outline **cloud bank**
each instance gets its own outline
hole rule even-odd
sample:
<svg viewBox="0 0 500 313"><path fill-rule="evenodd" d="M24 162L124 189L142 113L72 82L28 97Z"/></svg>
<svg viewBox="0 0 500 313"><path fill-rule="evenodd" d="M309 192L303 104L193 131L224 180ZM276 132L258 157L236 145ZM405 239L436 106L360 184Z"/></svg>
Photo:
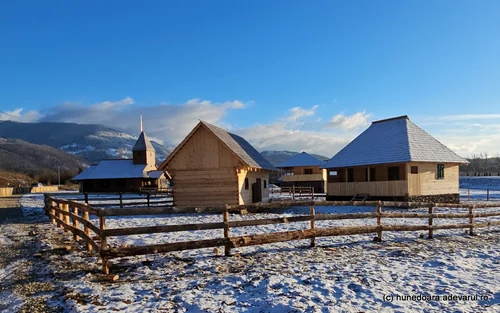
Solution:
<svg viewBox="0 0 500 313"><path fill-rule="evenodd" d="M139 116L143 115L145 130L151 138L163 144L175 146L187 135L200 119L215 124L244 137L259 150L278 150L305 151L331 157L369 126L373 114L364 111L347 114L342 110L328 117L324 112L318 113L325 108L318 105L307 107L293 107L285 111L283 115L268 123L257 123L248 127L242 127L237 124L228 123L225 118L229 112L236 110L245 110L252 102L237 100L222 102L213 102L208 100L192 99L180 104L161 103L153 106L138 106L132 97L126 97L118 100L101 102L88 105L72 102L67 102L39 112L33 111L24 112L22 108L11 111L0 111L0 120L12 120L24 122L46 121L88 124L100 124L127 132L133 135L139 133ZM425 116L412 120L439 140L460 155L466 157L483 152L493 156L500 154L500 114L465 114L463 115L435 116Z"/></svg>

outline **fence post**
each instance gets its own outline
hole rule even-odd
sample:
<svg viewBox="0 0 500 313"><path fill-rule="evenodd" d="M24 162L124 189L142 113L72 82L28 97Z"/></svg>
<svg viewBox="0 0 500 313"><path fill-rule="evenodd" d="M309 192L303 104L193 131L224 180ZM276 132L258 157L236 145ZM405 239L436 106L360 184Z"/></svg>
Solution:
<svg viewBox="0 0 500 313"><path fill-rule="evenodd" d="M295 185L292 185L292 200L296 199L295 198Z"/></svg>
<svg viewBox="0 0 500 313"><path fill-rule="evenodd" d="M55 216L55 210L54 208L56 207L57 203L54 201L49 202L51 203L50 210L50 216L51 214L50 218L53 225L57 225L56 219Z"/></svg>
<svg viewBox="0 0 500 313"><path fill-rule="evenodd" d="M68 203L63 204L64 210L67 214L64 215L64 224L70 226L69 205ZM65 228L65 233L70 232L69 230Z"/></svg>
<svg viewBox="0 0 500 313"><path fill-rule="evenodd" d="M490 197L489 196L489 189L487 189L487 200L488 202Z"/></svg>
<svg viewBox="0 0 500 313"><path fill-rule="evenodd" d="M88 205L89 200L88 193L84 193L85 200L85 204Z"/></svg>
<svg viewBox="0 0 500 313"><path fill-rule="evenodd" d="M314 199L314 187L311 187L312 199L313 201Z"/></svg>
<svg viewBox="0 0 500 313"><path fill-rule="evenodd" d="M100 234L99 234L101 242L100 252L101 252L107 249L107 240L106 236L104 236L103 232L106 228L105 223L105 216L99 216L100 226ZM102 258L102 270L105 274L109 274L109 272L108 259L103 257Z"/></svg>
<svg viewBox="0 0 500 313"><path fill-rule="evenodd" d="M72 218L73 223L72 223L74 228L78 229L79 228L79 224L78 220L73 217ZM77 216L79 216L79 208L76 206L74 206L73 209L73 214ZM75 232L74 235L74 240L79 242L80 238Z"/></svg>
<svg viewBox="0 0 500 313"><path fill-rule="evenodd" d="M229 222L229 214L228 209L226 204L226 208L224 212L223 212L224 232L224 238L226 239L225 250L225 256L229 256L231 255L230 250L230 244L229 239L230 235Z"/></svg>
<svg viewBox="0 0 500 313"><path fill-rule="evenodd" d="M59 226L62 229L64 229L63 222L64 224L63 215L60 211L57 214ZM64 210L63 205L63 203L58 203L58 206L59 210Z"/></svg>
<svg viewBox="0 0 500 313"><path fill-rule="evenodd" d="M433 227L432 229L433 223L433 218L434 217L430 216L428 220L429 229L428 238L429 239L433 239ZM430 215L434 214L433 213L433 204L430 204L429 207L429 211L428 211Z"/></svg>
<svg viewBox="0 0 500 313"><path fill-rule="evenodd" d="M469 208L469 222L470 226L469 231L469 235L473 236L474 235L473 224L473 210L475 207L475 205L471 205Z"/></svg>
<svg viewBox="0 0 500 313"><path fill-rule="evenodd" d="M120 197L119 201L120 199L120 208L123 208L123 195L121 191L119 194L119 199Z"/></svg>
<svg viewBox="0 0 500 313"><path fill-rule="evenodd" d="M150 207L150 192L148 192L147 195L147 207Z"/></svg>
<svg viewBox="0 0 500 313"><path fill-rule="evenodd" d="M378 228L377 233L377 242L381 242L382 240L382 220L381 215L382 211L381 206L381 202L380 199L377 203L376 214L377 212L377 224Z"/></svg>
<svg viewBox="0 0 500 313"><path fill-rule="evenodd" d="M314 230L315 228L315 210L314 206L310 206L310 213L311 217L310 224L311 230ZM312 237L311 240L310 246L313 247L315 247L316 246L315 237Z"/></svg>
<svg viewBox="0 0 500 313"><path fill-rule="evenodd" d="M86 222L88 222L84 224L84 231L86 235L90 238L91 238L91 234L90 230L87 225L87 223L91 223L90 222L88 209L87 211L86 207L83 211L83 217ZM88 251L92 251L93 247L92 246L88 241L86 238L86 246Z"/></svg>

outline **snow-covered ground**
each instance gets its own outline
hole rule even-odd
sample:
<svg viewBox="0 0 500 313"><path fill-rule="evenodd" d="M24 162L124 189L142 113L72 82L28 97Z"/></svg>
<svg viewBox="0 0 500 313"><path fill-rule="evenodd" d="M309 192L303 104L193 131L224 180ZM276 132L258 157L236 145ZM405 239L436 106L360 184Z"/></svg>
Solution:
<svg viewBox="0 0 500 313"><path fill-rule="evenodd" d="M112 260L111 272L119 275L117 282L104 282L99 279L99 258L87 252L78 250L62 255L54 263L54 272L58 271L57 264L67 263L87 270L64 282L64 308L76 312L97 312L117 310L124 312L399 312L500 312L500 226L480 230L477 236L466 235L463 230L445 230L435 231L433 240L424 239L424 232L384 233L382 243L373 242L374 235L364 235L318 238L316 248L310 248L308 240L297 241L234 249L232 257L220 256L222 249L204 249L124 258ZM107 228L213 222L222 221L222 214L189 214L185 215L114 217L107 218ZM222 230L208 230L119 237L113 237L109 242L112 246L141 245L222 237ZM309 228L309 223L292 223L231 229L231 235L262 233ZM274 213L238 215L232 213L230 220L255 219L308 214L309 207L298 207ZM22 200L23 212L33 217L42 214L43 198L38 195L27 195ZM374 212L374 207L316 207L316 213ZM374 220L316 221L316 227L330 227L338 225L375 225ZM427 224L427 219L383 219L385 224ZM463 209L440 208L435 212L462 212ZM467 223L463 221L435 220L435 224L448 223ZM448 296L471 296L469 299L447 299ZM48 231L61 232L50 225L46 225ZM427 209L413 209L412 212L427 212ZM477 211L500 210L500 203L499 208L481 209ZM405 211L401 209L383 208L387 211ZM6 240L0 239L0 244L8 244ZM434 296L429 300L421 297Z"/></svg>
<svg viewBox="0 0 500 313"><path fill-rule="evenodd" d="M460 194L461 200L466 201L470 200L479 201L487 201L487 194L489 191L489 201L500 201L500 176L490 176L486 177L482 176L460 176Z"/></svg>

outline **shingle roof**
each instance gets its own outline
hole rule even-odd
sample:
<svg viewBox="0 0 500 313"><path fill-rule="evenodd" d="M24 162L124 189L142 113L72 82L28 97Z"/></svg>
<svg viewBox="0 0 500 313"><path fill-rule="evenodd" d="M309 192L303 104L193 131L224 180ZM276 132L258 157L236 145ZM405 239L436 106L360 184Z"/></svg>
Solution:
<svg viewBox="0 0 500 313"><path fill-rule="evenodd" d="M146 132L142 131L132 150L135 151L145 151L143 150L150 151L155 151L155 150L149 139L145 133Z"/></svg>
<svg viewBox="0 0 500 313"><path fill-rule="evenodd" d="M250 167L271 170L276 170L276 168L266 159L249 143L243 138L237 135L228 132L221 128L203 121L199 121L204 125L222 141L226 144L228 148L232 151L244 162Z"/></svg>
<svg viewBox="0 0 500 313"><path fill-rule="evenodd" d="M72 180L77 181L83 180L98 179L110 179L133 178L148 178L147 172L145 172L146 164L140 164L134 165L133 160L129 159L122 160L118 159L116 160L104 160L100 161L97 165L93 165L88 168L81 173L74 177Z"/></svg>
<svg viewBox="0 0 500 313"><path fill-rule="evenodd" d="M302 152L302 153L292 156L276 166L278 168L290 167L307 166L323 166L324 162L309 154L305 152Z"/></svg>
<svg viewBox="0 0 500 313"><path fill-rule="evenodd" d="M419 162L438 162L461 163L469 163L465 159L459 156L422 129L409 120L408 116L402 116L373 122L369 128L367 129L323 165L326 168L356 166L390 163Z"/></svg>

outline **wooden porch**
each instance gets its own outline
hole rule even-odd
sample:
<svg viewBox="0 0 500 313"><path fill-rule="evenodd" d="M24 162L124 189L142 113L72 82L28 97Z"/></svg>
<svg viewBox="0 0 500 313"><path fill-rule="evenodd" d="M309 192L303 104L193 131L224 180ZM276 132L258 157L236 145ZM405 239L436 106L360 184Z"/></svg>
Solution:
<svg viewBox="0 0 500 313"><path fill-rule="evenodd" d="M372 196L391 196L402 197L408 195L408 181L404 180L395 180L391 181L381 181L359 182L330 182L327 186L327 193L331 196L353 196L357 194L366 194Z"/></svg>

